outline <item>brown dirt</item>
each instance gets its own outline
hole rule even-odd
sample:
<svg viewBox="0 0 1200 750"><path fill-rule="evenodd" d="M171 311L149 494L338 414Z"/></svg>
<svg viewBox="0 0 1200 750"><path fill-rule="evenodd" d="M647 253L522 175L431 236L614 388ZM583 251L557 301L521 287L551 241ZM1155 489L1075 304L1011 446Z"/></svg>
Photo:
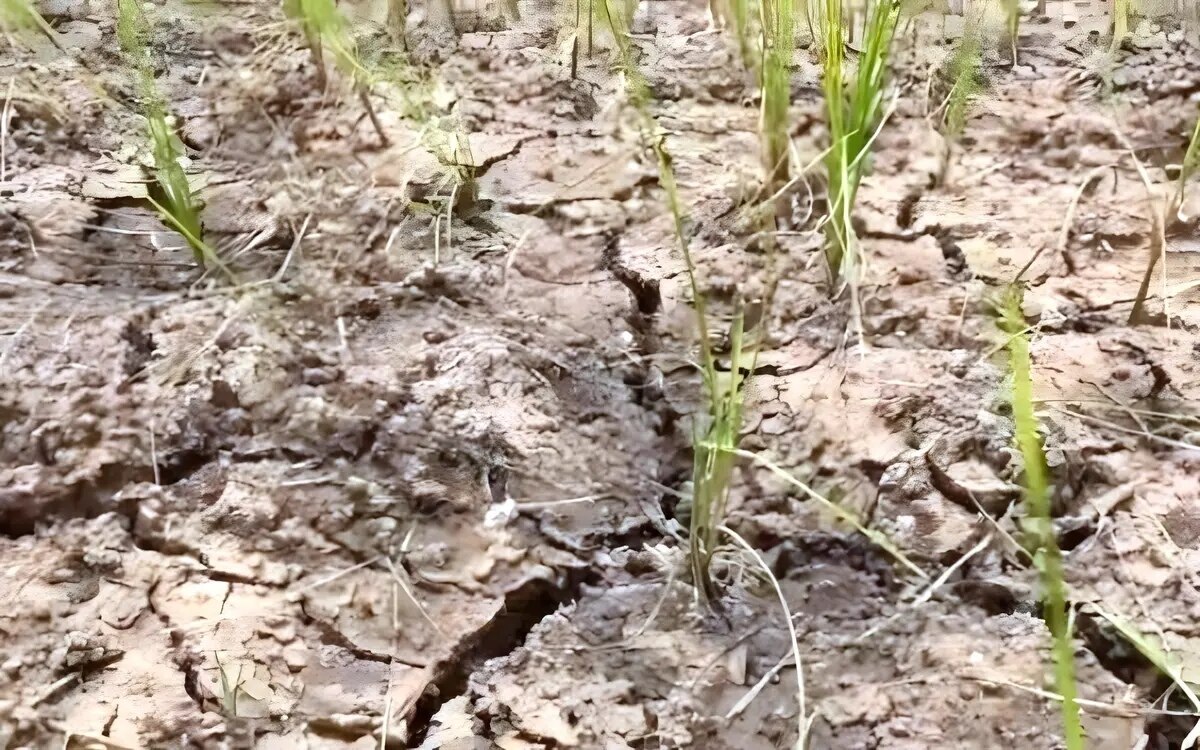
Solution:
<svg viewBox="0 0 1200 750"><path fill-rule="evenodd" d="M241 287L201 279L185 248L145 207L146 169L133 86L115 51L111 3L43 3L71 55L43 43L5 46L0 79L12 82L0 227L0 747L375 748L520 748L784 748L796 742L796 688L790 661L736 717L729 710L791 650L773 590L736 556L721 566L721 612L699 612L685 577L675 509L689 472L688 417L696 403L687 287L655 169L643 152L602 42L572 80L554 11L522 1L519 21L493 8L459 13L457 34L437 30L435 4L412 8L412 49L435 79L433 118L458 117L469 133L479 192L436 231L427 206L444 208L450 192L431 132L402 114L414 83L379 85L375 101L393 144L381 149L356 99L338 83L322 96L307 55L273 3L169 3L158 8L159 77L205 190L207 230L238 267ZM1194 123L1200 52L1169 24L1141 24L1110 70L1089 4L1050 1L1050 20L1027 20L1016 67L1001 44L986 55L987 80L945 186L931 187L941 146L927 119L929 74L947 57L939 18L922 20L896 53L901 105L881 135L857 213L870 261L864 292L866 349L852 345L846 302L829 300L813 234L784 237L770 347L757 362L743 442L864 515L934 576L991 536L933 595L868 541L838 526L767 471L745 463L735 481L729 523L766 556L795 614L816 748L1049 748L1061 746L1057 704L1035 691L1051 689L1034 572L971 500L1016 534L1021 479L988 295L1027 263L1035 374L1073 603L1099 603L1163 642L1190 676L1200 671L1200 420L1200 310L1195 289L1149 303L1153 325L1126 325L1151 241L1144 189L1121 138L1132 143L1163 191ZM684 191L706 291L716 305L759 288L766 264L743 216L759 175L755 94L725 35L708 32L703 2L656 0L642 4L633 29ZM1177 748L1191 722L1150 709L1166 684L1140 656L1082 608L1077 658L1091 748ZM797 50L792 135L805 160L823 148L818 64L811 49ZM1196 280L1200 265L1195 223L1183 220L1167 236L1168 285ZM1080 202L1064 248L1057 244L1069 203L1088 171L1112 164ZM384 18L382 3L345 3L365 35Z"/></svg>

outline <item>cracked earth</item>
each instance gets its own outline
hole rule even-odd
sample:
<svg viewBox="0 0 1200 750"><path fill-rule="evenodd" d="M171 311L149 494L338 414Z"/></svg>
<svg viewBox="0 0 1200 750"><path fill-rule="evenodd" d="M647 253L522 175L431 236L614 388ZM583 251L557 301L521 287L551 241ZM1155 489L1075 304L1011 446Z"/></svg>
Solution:
<svg viewBox="0 0 1200 750"><path fill-rule="evenodd" d="M306 51L274 2L205 3L155 3L158 73L205 201L206 230L240 272L236 289L201 276L186 250L146 207L146 161L133 85L116 52L111 3L42 3L64 46L7 43L0 55L0 89L9 92L0 221L0 747L17 748L719 748L765 750L795 743L797 707L789 638L772 589L737 565L725 571L721 614L699 612L684 576L677 510L690 474L690 417L697 405L689 295L657 171L640 144L602 33L572 75L561 11L539 2L458 11L454 33L435 23L436 7L413 4L411 54L428 79L384 80L372 92L391 145L382 148L354 95L335 82L320 92ZM804 499L766 468L745 461L735 478L729 523L766 557L795 613L817 748L1054 748L1061 744L1056 703L1046 696L1048 634L1038 612L1036 574L1008 536L1018 533L1021 477L989 295L1026 265L1034 365L1071 600L1079 609L1077 664L1092 749L1176 748L1194 723L1157 703L1164 678L1084 607L1098 604L1151 635L1200 681L1200 337L1200 242L1191 219L1172 225L1146 325L1126 324L1151 244L1145 193L1125 144L1133 144L1158 189L1167 190L1196 118L1200 51L1172 21L1141 22L1110 67L1093 4L1049 0L1047 19L1026 22L1015 67L1004 44L984 54L986 80L944 183L934 181L944 147L929 122L931 84L963 20L923 17L900 39L894 62L901 103L879 139L856 217L870 258L864 289L865 350L847 344L848 306L828 298L807 192L795 189L796 230L782 237L771 340L750 380L743 444L857 512L934 577L957 565L937 591ZM705 291L717 309L760 288L767 261L743 211L759 179L756 92L728 35L709 30L704 2L653 0L640 4L633 33L680 181ZM804 163L825 148L818 59L802 43L793 70L792 138ZM453 194L444 159L450 121L468 135L474 194ZM387 50L383 2L344 3L367 51ZM1098 168L1063 233L1079 183Z"/></svg>

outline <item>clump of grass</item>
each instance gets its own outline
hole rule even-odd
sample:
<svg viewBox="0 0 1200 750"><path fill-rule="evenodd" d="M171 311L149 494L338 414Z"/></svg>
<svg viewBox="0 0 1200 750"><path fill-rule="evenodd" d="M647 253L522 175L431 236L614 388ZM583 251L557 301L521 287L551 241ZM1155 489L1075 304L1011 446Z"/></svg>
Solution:
<svg viewBox="0 0 1200 750"><path fill-rule="evenodd" d="M239 664L237 672L231 679L226 666L221 663L218 653L214 651L213 656L217 665L220 693L219 699L226 717L238 717L238 695L241 690L242 665Z"/></svg>
<svg viewBox="0 0 1200 750"><path fill-rule="evenodd" d="M283 7L285 15L295 21L304 34L316 71L319 88L325 89L328 83L324 51L327 47L332 52L335 64L350 80L354 89L383 145L387 146L389 141L370 98L370 88L374 78L360 60L356 42L345 19L338 10L334 0L284 0Z"/></svg>
<svg viewBox="0 0 1200 750"><path fill-rule="evenodd" d="M740 304L733 317L730 333L730 367L728 372L717 372L714 358L710 350L710 364L702 367L702 380L709 410L702 423L693 427L693 495L689 527L690 557L694 582L704 599L712 601L716 595L710 572L712 559L719 545L720 529L725 519L733 470L736 462L743 416L745 375L752 367L753 352L748 351L744 328L744 314Z"/></svg>
<svg viewBox="0 0 1200 750"><path fill-rule="evenodd" d="M56 32L36 9L30 0L0 0L0 29L7 33L13 33L31 30L35 30L43 34L57 47L61 50L61 45L58 40Z"/></svg>
<svg viewBox="0 0 1200 750"><path fill-rule="evenodd" d="M627 99L633 110L642 139L656 160L676 238L683 257L694 310L700 350L699 366L706 409L695 421L692 438L693 458L691 509L689 523L689 557L695 590L703 602L713 605L716 592L710 569L721 538L733 472L738 458L747 456L804 490L807 495L834 511L836 516L884 547L918 575L925 575L883 536L864 527L849 513L769 462L739 448L747 374L753 371L763 329L751 342L742 303L736 303L728 335L729 370L719 370L710 332L711 322L691 251L682 202L671 156L651 109L651 92L632 58L624 17L613 5L621 0L601 0L601 13L614 38L617 49L617 66L624 79ZM770 298L763 301L764 311L755 318L765 319Z"/></svg>
<svg viewBox="0 0 1200 750"><path fill-rule="evenodd" d="M627 99L633 109L641 137L656 159L660 184L664 189L676 239L683 257L694 308L700 348L700 369L707 410L706 416L693 427L693 490L689 527L689 554L694 586L705 604L714 602L715 590L710 571L711 563L719 543L740 432L744 399L742 365L747 355L742 312L736 311L730 333L731 366L728 373L719 372L710 337L710 327L705 297L701 291L685 225L684 211L670 153L650 107L651 97L648 85L634 62L629 40L627 20L619 8L620 0L601 0L601 11L616 44L617 66L624 80Z"/></svg>
<svg viewBox="0 0 1200 750"><path fill-rule="evenodd" d="M889 54L897 23L900 5L899 0L876 0L868 15L858 67L852 79L847 81L845 74L845 28L842 0L826 0L822 17L823 51L823 85L830 145L825 161L828 190L828 218L825 225L825 256L832 291L839 294L842 284L847 284L855 295L860 265L860 253L851 218L858 188L868 166L869 149L887 114L885 95Z"/></svg>
<svg viewBox="0 0 1200 750"><path fill-rule="evenodd" d="M118 0L117 38L122 52L135 72L138 90L147 123L147 132L153 157L155 182L149 189L148 199L164 223L180 234L190 247L197 262L206 268L220 270L228 276L232 276L213 247L204 240L199 201L193 192L180 160L184 155L184 146L169 125L166 102L155 84L148 43L150 34L149 20L136 0Z"/></svg>
<svg viewBox="0 0 1200 750"><path fill-rule="evenodd" d="M162 106L156 103L150 106L146 114L155 167L155 187L150 191L149 200L164 221L182 236L192 250L197 262L207 268L217 268L229 275L229 270L222 262L215 250L204 240L200 212L200 204L192 190L186 174L180 163L183 152L183 145L168 124L166 113Z"/></svg>
<svg viewBox="0 0 1200 750"><path fill-rule="evenodd" d="M968 23L958 46L949 61L946 72L953 85L946 100L942 123L942 132L945 142L937 180L938 184L945 184L950 169L951 151L961 140L966 128L970 105L981 90L983 82L982 76L981 37L979 26L975 23Z"/></svg>
<svg viewBox="0 0 1200 750"><path fill-rule="evenodd" d="M790 104L790 75L795 42L794 0L762 0L761 9L762 38L764 43L761 79L762 99L760 128L762 140L765 178L768 193L774 193L788 181L790 144L788 132L788 112ZM740 37L744 32L744 24L738 28ZM741 24L748 22L748 18L743 18Z"/></svg>
<svg viewBox="0 0 1200 750"><path fill-rule="evenodd" d="M1019 286L1011 284L1000 301L1000 327L1006 335L1012 383L1011 399L1016 442L1024 461L1024 495L1026 515L1022 522L1025 546L1030 553L1039 572L1044 617L1051 634L1056 690L1062 697L1062 720L1067 750L1084 750L1084 736L1080 720L1071 631L1067 613L1067 592L1064 580L1062 556L1052 524L1048 473L1035 412L1032 382L1032 367L1027 327L1022 310L1022 294Z"/></svg>
<svg viewBox="0 0 1200 750"><path fill-rule="evenodd" d="M751 23L750 0L729 0L731 17L738 45L739 53L744 67L748 70L755 70L758 64L756 48L751 36ZM790 5L793 0L783 0Z"/></svg>

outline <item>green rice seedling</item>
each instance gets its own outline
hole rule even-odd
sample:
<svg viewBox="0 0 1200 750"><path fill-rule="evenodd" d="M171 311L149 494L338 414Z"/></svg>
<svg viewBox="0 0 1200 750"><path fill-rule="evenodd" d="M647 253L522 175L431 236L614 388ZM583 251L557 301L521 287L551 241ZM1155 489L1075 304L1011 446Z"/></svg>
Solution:
<svg viewBox="0 0 1200 750"><path fill-rule="evenodd" d="M136 0L117 0L117 21L116 34L120 48L130 65L142 74L149 65L147 44L150 31L148 20Z"/></svg>
<svg viewBox="0 0 1200 750"><path fill-rule="evenodd" d="M946 100L942 123L942 133L945 141L937 178L938 184L945 184L949 173L952 149L960 142L965 131L970 105L982 88L981 32L977 23L968 22L957 48L950 58L946 73L953 86Z"/></svg>
<svg viewBox="0 0 1200 750"><path fill-rule="evenodd" d="M231 678L225 665L221 664L218 654L214 651L213 656L217 665L219 685L221 695L219 696L222 708L228 717L238 717L238 694L241 689L241 677L242 667L239 663L237 674Z"/></svg>
<svg viewBox="0 0 1200 750"><path fill-rule="evenodd" d="M1035 412L1032 382L1032 366L1027 327L1022 310L1022 293L1019 285L1010 285L999 304L1001 330L1006 334L1012 384L1011 400L1016 442L1024 461L1024 496L1026 516L1022 522L1026 547L1032 556L1039 573L1044 617L1051 634L1056 690L1062 697L1062 720L1067 750L1084 750L1084 736L1080 720L1071 631L1067 610L1067 596L1062 557L1052 523L1048 473Z"/></svg>
<svg viewBox="0 0 1200 750"><path fill-rule="evenodd" d="M38 31L48 38L60 51L62 48L55 31L33 5L31 0L0 0L0 29L7 33L17 33L30 30Z"/></svg>
<svg viewBox="0 0 1200 750"><path fill-rule="evenodd" d="M319 88L324 89L327 85L324 51L326 47L332 52L335 64L348 76L354 89L383 145L387 146L389 141L370 98L370 88L374 78L360 59L356 42L345 19L338 10L334 0L283 0L284 15L294 20L303 32L316 69Z"/></svg>
<svg viewBox="0 0 1200 750"><path fill-rule="evenodd" d="M749 70L755 69L757 65L752 42L750 24L751 20L749 0L730 0L731 16L743 64Z"/></svg>
<svg viewBox="0 0 1200 750"><path fill-rule="evenodd" d="M842 0L825 0L823 19L823 86L830 139L830 148L825 158L828 193L828 218L825 225L825 257L832 291L837 294L845 283L856 296L860 259L860 253L851 218L859 184L866 171L870 148L887 115L885 96L889 52L896 28L900 5L899 0L876 0L868 13L863 46L856 73L850 82L845 79L845 31Z"/></svg>
<svg viewBox="0 0 1200 750"><path fill-rule="evenodd" d="M223 264L214 248L204 240L199 205L180 162L183 152L182 143L168 125L165 111L157 104L152 104L146 114L155 167L155 183L150 190L149 200L165 223L170 226L182 236L192 250L197 262L207 268L217 268L227 275L231 275L229 269Z"/></svg>
<svg viewBox="0 0 1200 750"><path fill-rule="evenodd" d="M761 8L762 14L761 21L764 44L761 80L762 96L760 127L763 151L765 181L768 193L774 193L788 181L790 171L789 166L790 140L788 132L788 112L791 100L790 78L795 39L794 0L762 0Z"/></svg>
<svg viewBox="0 0 1200 750"><path fill-rule="evenodd" d="M693 494L689 526L690 558L694 583L704 600L713 601L716 595L710 572L712 560L720 541L719 532L725 518L743 418L745 373L752 367L753 353L748 351L744 328L744 314L740 307L735 313L730 332L730 367L728 372L717 372L715 365L702 368L702 380L709 411L702 422L693 426Z"/></svg>
<svg viewBox="0 0 1200 750"><path fill-rule="evenodd" d="M1178 178L1175 202L1177 211L1183 205L1186 193L1187 182L1195 173L1200 164L1200 118L1198 118L1190 139L1183 159L1181 163Z"/></svg>
<svg viewBox="0 0 1200 750"><path fill-rule="evenodd" d="M147 125L147 132L153 158L155 182L148 188L148 199L164 223L180 234L191 249L197 262L207 269L217 269L232 278L230 270L223 264L214 248L204 240L199 203L180 161L185 148L168 123L166 103L155 84L148 44L150 33L149 20L136 0L118 0L117 38L121 49L134 71Z"/></svg>
<svg viewBox="0 0 1200 750"><path fill-rule="evenodd" d="M743 362L746 358L746 345L743 327L744 318L740 310L735 314L730 334L731 365L728 373L719 372L711 341L706 300L699 287L697 270L692 258L681 199L671 157L651 109L651 91L632 58L625 17L612 0L601 0L601 11L616 44L617 66L624 80L627 98L633 109L642 138L654 156L673 222L674 233L683 257L694 308L700 348L700 368L707 413L693 428L693 491L690 518L689 556L695 589L706 605L714 602L715 588L710 572L711 563L719 541L719 529L723 522L737 446L740 432L744 394Z"/></svg>

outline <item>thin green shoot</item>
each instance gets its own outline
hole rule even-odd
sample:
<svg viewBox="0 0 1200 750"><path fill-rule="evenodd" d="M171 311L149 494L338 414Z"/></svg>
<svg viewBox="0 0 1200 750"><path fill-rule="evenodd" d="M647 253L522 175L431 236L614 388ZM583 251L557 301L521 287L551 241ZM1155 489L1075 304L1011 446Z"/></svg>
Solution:
<svg viewBox="0 0 1200 750"><path fill-rule="evenodd" d="M660 182L665 192L674 230L684 261L695 313L701 357L699 365L708 409L706 425L693 430L693 490L689 545L689 556L695 589L704 603L710 605L714 601L715 587L709 570L719 541L719 529L723 522L738 440L740 433L743 401L744 319L740 309L735 313L730 336L731 362L728 374L718 371L710 336L706 299L700 289L685 223L683 207L670 153L650 107L651 97L649 87L633 59L626 20L612 0L601 0L601 11L616 45L618 68L624 80L627 100L632 106L641 136L657 162Z"/></svg>
<svg viewBox="0 0 1200 750"><path fill-rule="evenodd" d="M191 249L196 260L206 269L218 269L231 278L232 274L220 259L214 248L204 240L200 206L180 161L185 152L183 145L168 123L166 103L155 83L148 46L151 30L149 20L136 0L118 0L117 38L121 49L134 70L147 124L147 132L153 157L155 182L148 191L148 200L165 224L180 234Z"/></svg>
<svg viewBox="0 0 1200 750"><path fill-rule="evenodd" d="M947 99L943 122L943 134L951 143L958 143L965 131L971 104L982 89L984 80L982 73L982 35L980 22L968 20L958 45L948 64L947 73L953 87Z"/></svg>
<svg viewBox="0 0 1200 750"><path fill-rule="evenodd" d="M728 373L706 368L702 372L704 391L708 400L707 424L693 427L693 487L692 508L689 525L690 558L695 585L706 600L713 600L716 595L710 573L712 559L719 545L719 529L725 519L743 416L745 372L747 368L743 310L739 306L732 323L730 339L730 367Z"/></svg>
<svg viewBox="0 0 1200 750"><path fill-rule="evenodd" d="M764 45L761 80L762 102L760 126L763 150L765 181L769 192L775 192L788 181L789 171L790 140L788 130L788 118L791 99L790 79L795 40L794 0L763 0L761 22Z"/></svg>
<svg viewBox="0 0 1200 750"><path fill-rule="evenodd" d="M748 70L754 70L758 67L757 52L751 36L751 30L750 0L729 0L732 20L738 45L739 53L744 67Z"/></svg>
<svg viewBox="0 0 1200 750"><path fill-rule="evenodd" d="M859 186L868 166L869 149L889 112L885 96L889 54L897 23L900 5L899 0L876 0L869 13L858 67L853 80L847 81L845 75L845 30L842 0L825 0L823 17L823 86L831 147L825 159L828 188L828 219L825 224L825 257L832 293L839 294L844 283L856 294L861 257L851 218Z"/></svg>
<svg viewBox="0 0 1200 750"><path fill-rule="evenodd" d="M238 715L237 707L238 693L241 689L241 679L242 665L239 664L236 677L231 681L227 673L226 667L221 663L218 655L215 651L213 655L218 669L219 684L221 692L220 700L223 709L227 716L234 717Z"/></svg>
<svg viewBox="0 0 1200 750"><path fill-rule="evenodd" d="M960 143L965 131L971 104L982 88L983 81L982 72L981 31L977 22L968 21L958 45L947 64L946 74L951 83L951 89L946 99L941 120L941 130L944 142L936 183L940 185L947 183L953 149Z"/></svg>
<svg viewBox="0 0 1200 750"><path fill-rule="evenodd" d="M389 141L370 99L370 88L374 78L360 59L356 42L346 20L339 11L334 0L284 0L283 6L285 15L294 20L303 32L316 70L319 88L324 89L328 84L325 68L324 48L328 48L333 54L335 64L349 79L383 145L387 146Z"/></svg>
<svg viewBox="0 0 1200 750"><path fill-rule="evenodd" d="M216 251L204 240L199 205L180 162L183 153L182 144L168 125L165 113L160 106L152 106L146 114L155 167L155 186L150 191L149 200L164 222L177 231L189 245L197 262L206 268L217 268L228 276L233 275L220 259Z"/></svg>
<svg viewBox="0 0 1200 750"><path fill-rule="evenodd" d="M117 0L117 11L118 15L116 33L120 48L130 64L144 77L149 66L148 49L150 30L149 22L137 0ZM145 81L139 81L140 86Z"/></svg>
<svg viewBox="0 0 1200 750"><path fill-rule="evenodd" d="M63 50L56 32L32 4L31 0L0 0L0 28L7 33L35 30L42 33L60 50Z"/></svg>
<svg viewBox="0 0 1200 750"><path fill-rule="evenodd" d="M1177 192L1175 200L1176 212L1183 205L1185 197L1187 183L1200 165L1200 118L1198 118L1180 167L1177 186Z"/></svg>
<svg viewBox="0 0 1200 750"><path fill-rule="evenodd" d="M1062 720L1067 750L1084 750L1084 734L1081 724L1071 631L1067 610L1067 596L1062 557L1052 523L1048 473L1034 405L1030 348L1022 306L1022 295L1020 286L1011 285L1000 302L1000 327L1008 335L1007 344L1012 382L1011 400L1016 442L1024 461L1024 493L1026 516L1022 521L1025 546L1032 556L1040 578L1044 617L1051 634L1056 690L1062 697Z"/></svg>

